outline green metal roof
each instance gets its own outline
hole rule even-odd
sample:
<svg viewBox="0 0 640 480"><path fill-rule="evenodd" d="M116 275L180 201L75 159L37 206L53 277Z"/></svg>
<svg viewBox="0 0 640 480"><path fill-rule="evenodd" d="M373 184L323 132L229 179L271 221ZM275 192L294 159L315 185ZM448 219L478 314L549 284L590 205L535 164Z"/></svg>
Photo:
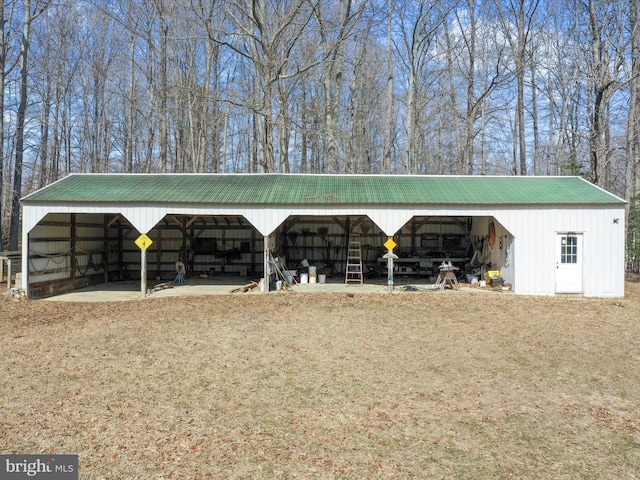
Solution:
<svg viewBox="0 0 640 480"><path fill-rule="evenodd" d="M623 204L623 200L578 177L457 176L352 175L238 174L72 174L23 198L23 204L108 203L129 204L144 203L181 204L254 204L273 205L420 204L548 205L553 204L583 205L592 204Z"/></svg>

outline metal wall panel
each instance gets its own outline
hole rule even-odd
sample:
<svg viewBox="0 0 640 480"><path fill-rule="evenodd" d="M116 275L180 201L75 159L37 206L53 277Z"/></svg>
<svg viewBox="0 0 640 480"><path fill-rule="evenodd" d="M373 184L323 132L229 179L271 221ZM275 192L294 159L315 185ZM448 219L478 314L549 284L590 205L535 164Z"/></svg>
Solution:
<svg viewBox="0 0 640 480"><path fill-rule="evenodd" d="M40 222L29 233L29 249L25 259L28 266L29 283L71 279L71 258L72 254L71 227L71 215L66 213L51 213L42 218L48 223L60 223L65 225L47 225ZM75 253L76 261L76 278L102 271L102 252L105 241L102 215L95 215L77 214L77 220Z"/></svg>
<svg viewBox="0 0 640 480"><path fill-rule="evenodd" d="M30 234L29 250L23 254L23 276L29 276L31 282L51 281L69 278L70 254L71 246L69 241L70 235L70 227L65 225L36 225ZM69 223L69 215L63 214L51 214L46 219L51 222ZM24 268L25 261L28 265Z"/></svg>
<svg viewBox="0 0 640 480"><path fill-rule="evenodd" d="M583 250L584 296L619 297L624 295L624 208L620 206L565 208L535 207L491 208L470 206L466 208L418 208L405 211L403 215L429 215L493 217L504 227L505 232L497 231L498 235L508 232L513 238L510 247L511 262L505 280L510 280L518 294L555 295L555 254L557 233L572 231L584 233ZM385 215L377 215L381 223L386 223ZM383 214L390 215L386 209Z"/></svg>
<svg viewBox="0 0 640 480"><path fill-rule="evenodd" d="M573 231L583 233L583 246L584 296L621 297L624 293L624 217L624 205L565 208L560 207L514 206L408 206L400 208L396 206L323 206L319 207L289 206L264 208L260 205L240 207L193 206L168 209L152 205L118 210L112 205L77 205L66 206L24 206L23 246L27 244L27 233L39 235L40 230L32 229L48 212L116 213L122 213L141 232L150 231L167 213L189 215L244 215L262 235L270 235L289 215L314 216L369 216L386 235L392 235L414 216L470 216L478 218L494 218L500 226L500 235L509 234L511 262L506 273L516 292L522 294L555 295L555 253L557 233ZM54 250L68 249L68 245L53 243L46 248ZM27 271L27 255L23 255L23 271ZM22 285L26 288L27 278L25 274ZM54 227L50 232L54 238L56 231Z"/></svg>
<svg viewBox="0 0 640 480"><path fill-rule="evenodd" d="M505 209L496 213L496 217L508 225L509 231L514 234L514 242L518 249L514 251L515 267L514 283L519 294L555 295L556 237L558 233L574 232L583 234L583 283L585 296L619 297L624 295L624 208L615 207L591 208L531 208Z"/></svg>

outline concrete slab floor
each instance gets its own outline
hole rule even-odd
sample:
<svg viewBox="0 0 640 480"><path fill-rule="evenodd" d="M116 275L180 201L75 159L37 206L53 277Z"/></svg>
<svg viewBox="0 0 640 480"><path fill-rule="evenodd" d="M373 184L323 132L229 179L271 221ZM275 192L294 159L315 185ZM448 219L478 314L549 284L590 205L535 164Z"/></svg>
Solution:
<svg viewBox="0 0 640 480"><path fill-rule="evenodd" d="M46 298L41 301L68 302L105 302L128 301L157 298L183 296L230 295L246 295L261 294L258 288L244 293L232 293L233 289L251 283L251 278L236 277L196 278L189 278L184 285L174 285L171 281L161 282L153 280L147 282L147 289L152 289L151 293L143 297L139 281L129 281L105 283ZM271 290L269 294L279 294L284 293L288 290L298 293L375 293L384 294L388 293L388 286L386 280L365 280L364 285L345 285L343 280L336 279L321 283L296 284L288 286L283 291ZM429 291L434 289L432 284L425 283L423 278L420 283L411 283L406 280L402 279L394 284L394 293L399 293L407 291ZM166 283L167 288L153 288Z"/></svg>

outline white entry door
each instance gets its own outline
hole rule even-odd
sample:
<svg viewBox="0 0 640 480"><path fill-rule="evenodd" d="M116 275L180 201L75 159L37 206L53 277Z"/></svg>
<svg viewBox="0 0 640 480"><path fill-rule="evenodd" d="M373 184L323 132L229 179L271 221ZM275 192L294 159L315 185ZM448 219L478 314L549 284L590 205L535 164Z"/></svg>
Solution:
<svg viewBox="0 0 640 480"><path fill-rule="evenodd" d="M556 250L556 293L583 293L582 242L582 234L576 233L561 233L557 235Z"/></svg>

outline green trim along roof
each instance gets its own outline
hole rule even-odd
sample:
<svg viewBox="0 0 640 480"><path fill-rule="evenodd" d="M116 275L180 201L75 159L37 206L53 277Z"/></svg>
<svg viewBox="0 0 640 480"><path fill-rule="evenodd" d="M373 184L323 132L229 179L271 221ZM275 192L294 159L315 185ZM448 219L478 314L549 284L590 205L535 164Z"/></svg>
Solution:
<svg viewBox="0 0 640 480"><path fill-rule="evenodd" d="M23 198L24 205L43 204L95 203L140 204L159 203L163 204L280 205L317 205L374 204L381 205L414 204L539 205L562 204L574 205L607 204L625 204L622 199L578 177L452 176L354 175L251 174L72 174Z"/></svg>

